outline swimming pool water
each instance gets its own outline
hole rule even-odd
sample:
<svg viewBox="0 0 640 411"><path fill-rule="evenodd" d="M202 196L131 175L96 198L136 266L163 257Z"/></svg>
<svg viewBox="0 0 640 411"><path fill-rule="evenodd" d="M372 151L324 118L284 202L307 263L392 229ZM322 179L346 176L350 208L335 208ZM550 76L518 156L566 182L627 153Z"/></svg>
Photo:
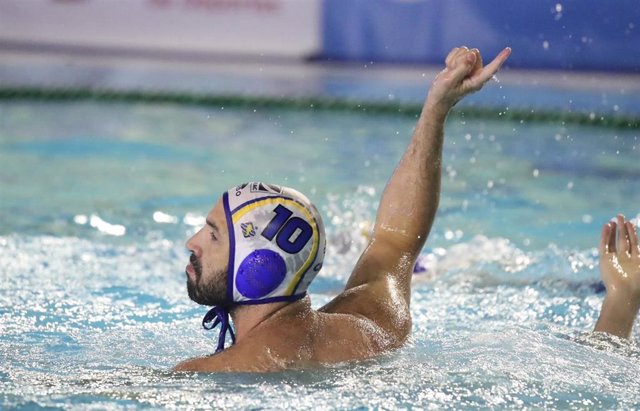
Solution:
<svg viewBox="0 0 640 411"><path fill-rule="evenodd" d="M436 222L421 258L428 272L415 275L412 304L414 327L411 343L397 352L372 360L320 369L267 374L183 375L167 371L181 359L213 352L215 337L199 328L205 309L187 300L184 272L188 254L183 245L223 190L242 181L261 180L292 186L308 194L322 211L329 237L326 265L311 289L314 306L325 304L342 288L365 240L361 232L374 217L379 195L409 139L415 120L402 117L330 112L243 108L203 108L162 105L79 102L48 103L16 101L0 103L0 384L0 408L129 409L249 408L298 409L557 407L596 408L636 408L640 403L640 351L634 343L601 341L585 335L595 323L603 294L597 271L597 243L601 225L619 211L631 218L640 214L640 140L638 131L451 117L448 122L444 156L442 199Z"/></svg>

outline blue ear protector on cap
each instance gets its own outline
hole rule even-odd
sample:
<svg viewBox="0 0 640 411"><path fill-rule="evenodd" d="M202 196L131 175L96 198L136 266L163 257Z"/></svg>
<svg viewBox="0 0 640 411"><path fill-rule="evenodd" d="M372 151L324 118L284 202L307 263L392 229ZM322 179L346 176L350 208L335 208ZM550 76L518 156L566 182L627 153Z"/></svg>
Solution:
<svg viewBox="0 0 640 411"><path fill-rule="evenodd" d="M285 278L287 270L286 264L283 258L277 253L268 249L258 249L249 254L241 263L237 271L235 281L237 290L242 296L253 300L262 298L272 292L282 283Z"/></svg>

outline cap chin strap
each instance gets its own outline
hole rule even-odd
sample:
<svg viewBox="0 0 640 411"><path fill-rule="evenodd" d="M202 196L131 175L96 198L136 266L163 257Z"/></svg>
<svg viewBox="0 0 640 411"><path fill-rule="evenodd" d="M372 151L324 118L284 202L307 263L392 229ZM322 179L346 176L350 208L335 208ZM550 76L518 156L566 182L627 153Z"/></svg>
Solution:
<svg viewBox="0 0 640 411"><path fill-rule="evenodd" d="M207 330L213 330L219 323L221 326L218 338L218 343L216 353L224 350L227 331L231 334L232 346L235 342L235 335L229 320L229 312L226 308L219 306L215 306L207 312L202 321L203 328Z"/></svg>

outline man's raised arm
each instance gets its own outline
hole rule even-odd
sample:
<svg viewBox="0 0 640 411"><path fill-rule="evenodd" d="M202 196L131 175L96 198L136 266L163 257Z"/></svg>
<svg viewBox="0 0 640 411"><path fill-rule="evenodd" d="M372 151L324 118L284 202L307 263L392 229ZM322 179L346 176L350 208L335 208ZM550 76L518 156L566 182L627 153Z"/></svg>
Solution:
<svg viewBox="0 0 640 411"><path fill-rule="evenodd" d="M360 327L369 344L377 347L374 351L381 352L401 346L411 332L410 289L413 267L431 229L439 201L444 122L450 109L465 95L478 90L496 73L512 51L507 47L488 65L484 66L479 51L462 48L453 49L446 58L446 67L435 78L426 99L410 143L388 183L381 199L371 240L355 267L343 293L326 305L322 311L355 315L364 321L369 321L373 327Z"/></svg>
<svg viewBox="0 0 640 411"><path fill-rule="evenodd" d="M463 47L453 49L446 58L446 67L436 76L429 91L410 143L386 187L379 206L371 242L361 259L347 285L347 289L358 286L394 272L401 275L398 285L408 304L410 284L413 265L422 248L431 229L439 201L444 123L451 108L464 96L480 89L500 68L512 51L507 47L488 65L484 67L479 50Z"/></svg>

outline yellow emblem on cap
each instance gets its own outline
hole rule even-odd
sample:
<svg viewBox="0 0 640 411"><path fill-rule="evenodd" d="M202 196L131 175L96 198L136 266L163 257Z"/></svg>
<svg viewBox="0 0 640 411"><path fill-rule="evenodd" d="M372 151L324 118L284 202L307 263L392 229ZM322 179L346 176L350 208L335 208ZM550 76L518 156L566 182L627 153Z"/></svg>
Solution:
<svg viewBox="0 0 640 411"><path fill-rule="evenodd" d="M241 223L241 227L243 235L246 238L254 236L256 233L255 227L254 227L253 223L249 222L247 223Z"/></svg>

